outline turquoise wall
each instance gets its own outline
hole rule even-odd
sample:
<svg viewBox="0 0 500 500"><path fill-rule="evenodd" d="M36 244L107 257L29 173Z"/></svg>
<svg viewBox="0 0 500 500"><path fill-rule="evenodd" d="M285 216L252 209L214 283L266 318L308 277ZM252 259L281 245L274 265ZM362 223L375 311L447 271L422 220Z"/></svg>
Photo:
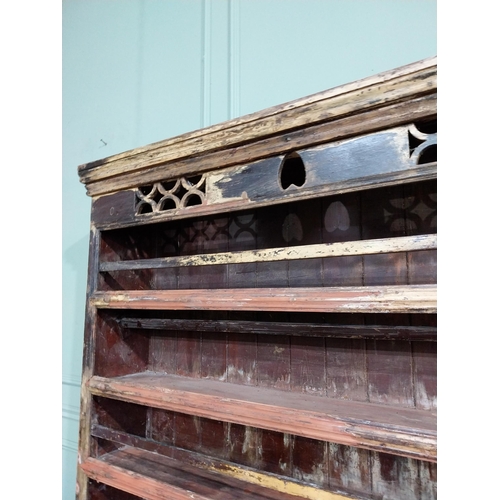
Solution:
<svg viewBox="0 0 500 500"><path fill-rule="evenodd" d="M76 473L79 403L90 211L90 201L78 179L77 165L84 163L278 104L421 59L436 55L436 0L428 0L232 0L62 0L63 33L63 143L62 200L63 228L62 408L63 500L73 499Z"/></svg>

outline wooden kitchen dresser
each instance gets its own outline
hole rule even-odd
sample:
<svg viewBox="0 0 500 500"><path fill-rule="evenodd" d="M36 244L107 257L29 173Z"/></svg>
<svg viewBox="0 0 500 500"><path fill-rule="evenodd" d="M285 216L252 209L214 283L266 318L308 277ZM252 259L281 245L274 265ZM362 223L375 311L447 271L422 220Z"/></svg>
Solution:
<svg viewBox="0 0 500 500"><path fill-rule="evenodd" d="M89 275L83 365L77 498L81 500L176 499L434 499L437 495L436 285L437 239L437 153L436 82L437 60L432 58L223 123L80 166L79 175L92 199Z"/></svg>

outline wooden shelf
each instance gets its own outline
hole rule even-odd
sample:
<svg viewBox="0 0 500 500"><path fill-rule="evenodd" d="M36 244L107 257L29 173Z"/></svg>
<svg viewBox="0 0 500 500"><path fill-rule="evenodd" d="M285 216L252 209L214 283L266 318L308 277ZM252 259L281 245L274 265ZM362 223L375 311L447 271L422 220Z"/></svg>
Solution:
<svg viewBox="0 0 500 500"><path fill-rule="evenodd" d="M81 465L82 470L92 479L148 500L214 500L232 500L243 497L245 500L272 499L294 500L305 497L278 491L212 471L204 470L155 453L130 447L126 447L97 458L88 457ZM317 499L345 499L350 497L317 490L318 494Z"/></svg>
<svg viewBox="0 0 500 500"><path fill-rule="evenodd" d="M82 379L77 497L81 500L139 497L148 500L252 499L365 500L377 498L435 500L437 493L437 258L437 160L436 59L429 59L249 115L80 166L79 175L92 199L92 211Z"/></svg>
<svg viewBox="0 0 500 500"><path fill-rule="evenodd" d="M123 270L156 269L195 266L220 265L260 262L270 262L303 259L323 258L360 255L367 255L428 250L437 249L437 234L401 237L318 244L274 248L233 252L211 253L150 259L128 260L108 262L100 262L99 267L100 272L109 272Z"/></svg>
<svg viewBox="0 0 500 500"><path fill-rule="evenodd" d="M91 304L98 308L121 309L167 310L229 310L303 312L341 312L398 313L437 313L437 285L403 285L398 286L333 287L285 288L194 289L168 290L124 290L109 292L94 292L90 299Z"/></svg>
<svg viewBox="0 0 500 500"><path fill-rule="evenodd" d="M132 439L134 445L127 445L120 449L97 458L88 458L81 466L92 479L150 500L163 499L187 499L200 498L233 500L237 498L252 499L285 499L295 500L299 498L310 500L354 500L360 497L354 494L329 491L301 483L291 478L265 473L226 461L215 460L201 454L164 445L159 447L167 454L154 452L140 447L141 444L149 444L147 440L124 435ZM96 433L106 435L120 434L103 428Z"/></svg>
<svg viewBox="0 0 500 500"><path fill-rule="evenodd" d="M437 461L436 416L433 412L408 408L401 408L369 403L335 399L250 386L244 386L207 379L197 379L147 372L115 378L93 377L89 380L88 388L93 395L190 414L202 417L304 436L309 438L327 441L434 462Z"/></svg>
<svg viewBox="0 0 500 500"><path fill-rule="evenodd" d="M218 320L180 319L122 317L116 320L118 324L126 328L147 330L200 332L217 333L227 333L277 335L287 335L303 337L318 337L331 338L404 340L437 342L437 328L432 326L358 325L334 325L326 323L302 323L267 321Z"/></svg>

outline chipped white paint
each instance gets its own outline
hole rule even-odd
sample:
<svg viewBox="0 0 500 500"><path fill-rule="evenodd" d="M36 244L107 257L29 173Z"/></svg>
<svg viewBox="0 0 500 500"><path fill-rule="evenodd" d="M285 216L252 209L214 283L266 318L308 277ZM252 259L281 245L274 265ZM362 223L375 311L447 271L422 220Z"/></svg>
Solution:
<svg viewBox="0 0 500 500"><path fill-rule="evenodd" d="M134 269L167 268L176 267L233 264L280 261L347 256L378 254L437 249L437 234L424 235L343 242L306 245L234 252L223 252L215 254L207 254L173 257L101 263L100 272Z"/></svg>
<svg viewBox="0 0 500 500"><path fill-rule="evenodd" d="M242 191L241 195L230 198L225 196L223 190L219 187L232 182L232 177L244 172L248 167L248 164L234 168L225 169L218 172L210 172L206 179L206 197L209 204L226 203L236 201L243 201L248 198L246 191Z"/></svg>

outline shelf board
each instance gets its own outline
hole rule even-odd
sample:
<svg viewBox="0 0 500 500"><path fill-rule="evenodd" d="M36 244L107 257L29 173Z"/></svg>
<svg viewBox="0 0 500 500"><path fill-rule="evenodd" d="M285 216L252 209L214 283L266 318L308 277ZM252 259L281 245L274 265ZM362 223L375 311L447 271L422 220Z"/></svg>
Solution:
<svg viewBox="0 0 500 500"><path fill-rule="evenodd" d="M121 467L132 472L137 468L134 463L136 457L142 459L143 463L158 463L160 471L182 469L181 479L190 480L190 476L202 477L202 483L207 478L217 480L219 489L221 484L232 488L233 498L242 498L241 493L264 494L263 498L288 498L291 494L293 499L300 498L311 500L343 500L359 498L357 494L344 491L332 492L302 482L292 478L264 472L255 469L180 448L154 442L147 439L98 426L93 428L92 435L106 440L110 440L123 446L119 452L112 452L109 456L105 456L100 459L92 459L83 467L91 473L98 474L102 482L106 482L106 477L109 477L109 466L110 456L115 468L117 460L123 460ZM157 478L157 466L152 472L145 474L142 468L142 477L147 475L160 480L159 488L167 490L163 494L169 493L175 484L166 484L161 481L169 478L162 477ZM214 495L209 498L219 498L220 491L214 491ZM188 495L193 493L188 482L187 486ZM249 489L249 484L258 485L255 489ZM124 485L122 480L121 484L115 483L123 489ZM172 498L168 495L160 498ZM242 484L232 480L240 480Z"/></svg>
<svg viewBox="0 0 500 500"><path fill-rule="evenodd" d="M91 304L97 308L120 309L181 310L208 310L277 311L292 312L296 311L309 312L343 312L354 313L358 312L379 313L437 313L437 285L397 285L390 286L284 288L197 289L161 290L124 290L108 292L94 292L90 299Z"/></svg>
<svg viewBox="0 0 500 500"><path fill-rule="evenodd" d="M127 260L100 263L99 272L108 272L124 270L155 269L197 266L237 264L247 263L283 261L346 256L382 254L388 253L430 250L437 248L437 234L420 235L379 239L305 245L242 251L180 256L149 259Z"/></svg>
<svg viewBox="0 0 500 500"><path fill-rule="evenodd" d="M334 325L326 323L295 323L291 322L228 320L220 319L216 320L151 318L143 317L139 318L123 317L116 320L119 325L125 328L148 330L173 331L189 331L219 333L260 334L269 335L286 335L307 337L394 340L428 341L437 342L437 327L431 326L412 326L400 325L396 326L378 325Z"/></svg>
<svg viewBox="0 0 500 500"><path fill-rule="evenodd" d="M216 498L220 500L233 500L237 498L244 498L249 500L272 499L295 500L299 497L267 488L225 475L211 471L204 470L155 453L130 447L126 447L97 458L88 457L80 466L88 477L117 489L124 491L148 500L211 500ZM349 497L336 495L336 498L344 500Z"/></svg>
<svg viewBox="0 0 500 500"><path fill-rule="evenodd" d="M245 386L207 379L199 379L145 372L137 374L114 378L94 376L90 379L88 387L92 394L138 404L244 425L357 447L434 462L437 460L437 415L431 411L394 407L378 404L336 399L251 386Z"/></svg>

